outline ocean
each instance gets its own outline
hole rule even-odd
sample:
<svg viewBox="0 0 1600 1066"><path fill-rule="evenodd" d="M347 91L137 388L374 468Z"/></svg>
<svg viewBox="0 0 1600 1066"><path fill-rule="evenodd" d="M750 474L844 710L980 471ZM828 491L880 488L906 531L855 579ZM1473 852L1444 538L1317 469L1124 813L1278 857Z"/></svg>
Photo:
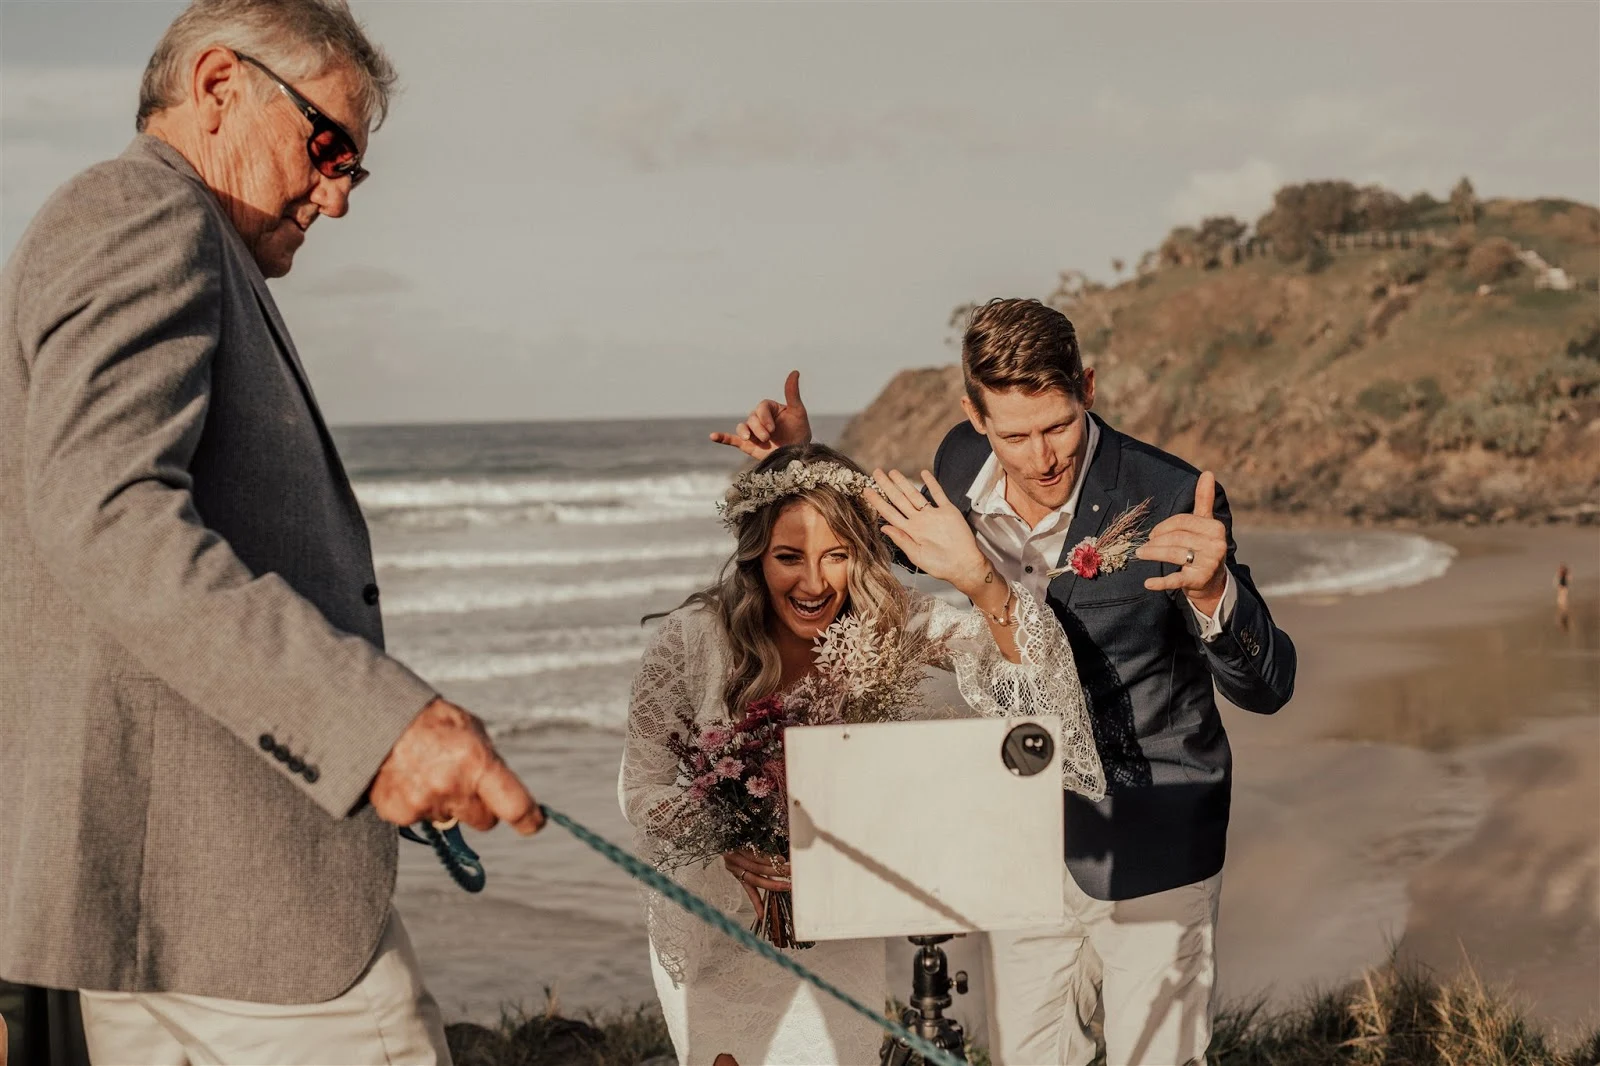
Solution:
<svg viewBox="0 0 1600 1066"><path fill-rule="evenodd" d="M625 723L630 676L650 634L640 616L669 609L713 577L732 547L713 510L743 456L706 440L706 433L736 420L722 419L350 427L335 431L353 485L371 526L389 649L452 699L483 717L496 735L555 725L619 732ZM1268 597L1372 591L1436 577L1449 565L1451 550L1420 536L1385 532L1244 532L1240 552ZM819 419L819 437L837 436L844 419Z"/></svg>
<svg viewBox="0 0 1600 1066"><path fill-rule="evenodd" d="M371 528L389 651L486 722L507 760L538 797L624 845L629 836L614 794L632 674L652 631L640 617L672 608L712 578L733 546L713 509L744 457L705 438L734 420L716 419L409 426L341 428L334 433ZM503 830L473 838L489 869L489 889L474 898L455 890L426 848L403 847L396 899L423 963L426 979L450 1017L492 1021L507 1002L542 1009L541 988L552 987L566 1010L616 1009L652 999L641 910L632 882L557 828L526 842ZM1445 572L1453 550L1419 535L1391 532L1246 530L1238 534L1240 553L1268 598L1356 593L1417 583ZM836 439L845 419L817 419L819 438Z"/></svg>

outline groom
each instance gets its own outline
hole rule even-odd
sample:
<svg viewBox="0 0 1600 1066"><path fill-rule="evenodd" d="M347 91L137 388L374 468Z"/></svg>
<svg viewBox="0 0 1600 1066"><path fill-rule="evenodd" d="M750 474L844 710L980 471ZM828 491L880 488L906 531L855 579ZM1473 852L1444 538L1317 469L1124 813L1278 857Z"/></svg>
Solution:
<svg viewBox="0 0 1600 1066"><path fill-rule="evenodd" d="M1212 686L1238 708L1274 713L1292 696L1296 653L1236 556L1227 504L1212 475L1119 432L1094 415L1095 374L1083 364L1073 326L1065 316L1035 300L994 300L975 312L963 340L966 421L947 433L932 468L954 505L964 512L998 571L1051 605L1072 646L1109 785L1100 803L1065 792L1065 924L1058 929L990 933L991 1052L1008 1066L1087 1066L1096 1051L1088 1024L1101 1006L1109 1066L1202 1063L1210 1040L1216 979L1215 928L1230 798L1231 756ZM733 433L712 438L754 455L811 437L796 375L790 375L785 404L763 401ZM1123 570L1072 562L1074 548L1147 499L1149 540Z"/></svg>

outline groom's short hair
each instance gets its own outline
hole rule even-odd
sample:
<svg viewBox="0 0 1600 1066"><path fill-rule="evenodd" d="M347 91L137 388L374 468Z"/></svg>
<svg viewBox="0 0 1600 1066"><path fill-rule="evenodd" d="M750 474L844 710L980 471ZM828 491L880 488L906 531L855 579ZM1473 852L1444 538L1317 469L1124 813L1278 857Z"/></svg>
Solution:
<svg viewBox="0 0 1600 1066"><path fill-rule="evenodd" d="M1081 402L1085 399L1085 378L1080 349L1073 324L1065 315L1035 299L994 299L974 310L963 338L962 351L963 378L968 397L981 416L987 417L980 390L1002 391L1016 389L1033 394L1057 388Z"/></svg>

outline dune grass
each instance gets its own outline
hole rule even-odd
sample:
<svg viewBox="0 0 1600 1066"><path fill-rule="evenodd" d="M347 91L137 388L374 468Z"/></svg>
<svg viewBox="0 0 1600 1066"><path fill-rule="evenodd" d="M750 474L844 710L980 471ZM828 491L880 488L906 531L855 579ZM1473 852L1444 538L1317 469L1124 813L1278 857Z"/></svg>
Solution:
<svg viewBox="0 0 1600 1066"><path fill-rule="evenodd" d="M1423 969L1391 962L1336 990L1317 993L1291 1009L1270 1011L1261 1003L1230 1006L1217 1017L1207 1066L1600 1066L1600 1028L1580 1038L1555 1036L1533 1021L1512 995L1486 986L1470 967L1446 981ZM543 1013L507 1010L496 1028L460 1023L449 1028L456 1066L634 1066L651 1061L674 1062L664 1022L655 1006L577 1020L560 1017L559 1006L549 991ZM986 1066L986 1056L978 1049L970 1057Z"/></svg>

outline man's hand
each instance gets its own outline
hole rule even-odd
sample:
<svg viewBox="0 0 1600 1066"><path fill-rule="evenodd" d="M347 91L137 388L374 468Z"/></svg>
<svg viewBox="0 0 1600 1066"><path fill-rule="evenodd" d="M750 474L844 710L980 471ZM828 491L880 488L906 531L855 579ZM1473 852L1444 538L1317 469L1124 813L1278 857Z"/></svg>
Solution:
<svg viewBox="0 0 1600 1066"><path fill-rule="evenodd" d="M762 400L745 420L735 427L733 433L712 432L709 437L713 442L737 448L753 459L761 460L781 446L810 443L812 434L808 416L799 391L800 372L796 370L790 373L785 384L785 402L780 404L772 400Z"/></svg>
<svg viewBox="0 0 1600 1066"><path fill-rule="evenodd" d="M461 708L437 697L407 726L380 767L369 791L370 800L381 819L403 827L424 819L440 822L454 817L480 831L490 830L502 819L524 836L536 832L544 822L542 811L517 776L502 761L479 720Z"/></svg>
<svg viewBox="0 0 1600 1066"><path fill-rule="evenodd" d="M1159 523L1153 530L1148 541L1136 551L1137 558L1174 564L1182 568L1175 573L1145 580L1145 588L1155 591L1183 589L1193 606L1208 617L1214 617L1226 589L1227 534L1223 523L1212 517L1216 485L1215 476L1209 471L1201 474L1196 487L1193 514L1176 514Z"/></svg>

